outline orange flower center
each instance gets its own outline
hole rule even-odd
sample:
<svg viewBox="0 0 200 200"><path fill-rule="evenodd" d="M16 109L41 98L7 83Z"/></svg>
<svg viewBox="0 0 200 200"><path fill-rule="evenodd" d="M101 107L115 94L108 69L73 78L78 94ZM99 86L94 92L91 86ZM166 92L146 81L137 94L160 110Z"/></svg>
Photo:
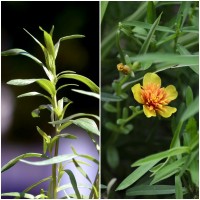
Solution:
<svg viewBox="0 0 200 200"><path fill-rule="evenodd" d="M145 105L149 107L150 110L155 110L160 109L164 106L162 105L167 105L169 102L170 101L166 99L167 95L166 92L164 88L159 88L161 87L155 84L150 84L146 86L141 87L143 88L141 95L142 100L143 99Z"/></svg>

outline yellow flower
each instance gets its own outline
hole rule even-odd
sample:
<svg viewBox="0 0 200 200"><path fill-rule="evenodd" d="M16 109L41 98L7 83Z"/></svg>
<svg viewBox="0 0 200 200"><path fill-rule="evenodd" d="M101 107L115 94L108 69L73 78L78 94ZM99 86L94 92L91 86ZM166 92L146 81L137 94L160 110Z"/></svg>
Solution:
<svg viewBox="0 0 200 200"><path fill-rule="evenodd" d="M143 79L143 85L142 87L139 83L133 86L132 89L133 95L136 101L143 105L143 109L144 113L148 118L153 116L160 115L165 118L167 118L177 111L177 109L173 107L168 106L169 103L173 100L177 98L178 94L175 87L172 85L170 85L165 88L163 86L161 89L161 80L159 76L157 74L153 73L146 73Z"/></svg>

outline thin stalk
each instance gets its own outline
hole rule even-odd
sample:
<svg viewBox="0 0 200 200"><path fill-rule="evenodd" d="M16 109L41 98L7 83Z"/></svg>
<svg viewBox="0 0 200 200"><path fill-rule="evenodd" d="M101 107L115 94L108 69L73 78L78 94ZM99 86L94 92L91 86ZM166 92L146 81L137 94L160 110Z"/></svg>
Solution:
<svg viewBox="0 0 200 200"><path fill-rule="evenodd" d="M57 199L57 189L58 185L57 178L57 164L53 164L52 167L52 172L53 186L52 197L53 199ZM59 140L57 140L55 146L54 153L54 157L58 156L59 142ZM57 99L56 94L53 98L54 105L54 109L56 110L58 106L57 101ZM60 125L56 125L55 128L55 134L57 135L59 134L58 130L58 126ZM58 116L57 118L56 112L55 114L54 112L55 120L57 120Z"/></svg>

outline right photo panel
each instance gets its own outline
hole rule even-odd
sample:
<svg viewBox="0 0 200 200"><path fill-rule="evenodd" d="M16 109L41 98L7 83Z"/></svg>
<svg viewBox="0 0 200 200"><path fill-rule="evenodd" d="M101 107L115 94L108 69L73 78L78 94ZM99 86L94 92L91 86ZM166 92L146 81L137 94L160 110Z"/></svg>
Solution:
<svg viewBox="0 0 200 200"><path fill-rule="evenodd" d="M199 68L199 1L193 1L102 1L100 5L101 9L100 21L101 25L101 199L199 199L199 193Z"/></svg>

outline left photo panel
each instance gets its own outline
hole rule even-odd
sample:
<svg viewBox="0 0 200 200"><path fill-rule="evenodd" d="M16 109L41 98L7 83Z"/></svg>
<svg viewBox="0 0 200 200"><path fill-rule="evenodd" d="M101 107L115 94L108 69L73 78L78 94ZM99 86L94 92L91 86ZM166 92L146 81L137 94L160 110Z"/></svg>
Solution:
<svg viewBox="0 0 200 200"><path fill-rule="evenodd" d="M57 2L35 1L16 2L4 1L1 5L1 128L1 186L2 198L59 199L63 198L88 199L100 199L99 189L100 181L99 175L100 151L100 133L99 129L100 121L99 61L99 1L82 2L64 1Z"/></svg>

